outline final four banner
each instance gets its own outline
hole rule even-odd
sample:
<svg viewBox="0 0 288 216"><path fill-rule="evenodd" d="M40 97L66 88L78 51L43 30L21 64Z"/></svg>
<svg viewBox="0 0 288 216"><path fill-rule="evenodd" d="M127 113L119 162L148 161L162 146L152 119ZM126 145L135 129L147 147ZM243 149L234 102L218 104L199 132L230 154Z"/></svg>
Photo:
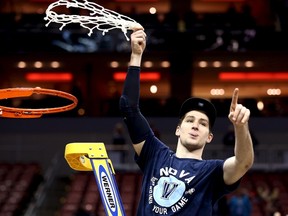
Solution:
<svg viewBox="0 0 288 216"><path fill-rule="evenodd" d="M100 194L103 205L107 216L125 216L125 213L123 205L114 175L115 173L111 160L108 157L104 143L71 143L66 145L65 152L65 158L71 168L75 170L82 171L93 171Z"/></svg>

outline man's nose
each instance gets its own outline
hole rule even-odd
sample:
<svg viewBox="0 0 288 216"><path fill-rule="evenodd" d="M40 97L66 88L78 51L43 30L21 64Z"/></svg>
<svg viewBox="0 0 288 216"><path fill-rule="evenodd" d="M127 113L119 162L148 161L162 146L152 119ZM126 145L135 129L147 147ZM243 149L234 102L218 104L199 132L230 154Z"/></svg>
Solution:
<svg viewBox="0 0 288 216"><path fill-rule="evenodd" d="M192 127L192 129L198 129L199 125L199 123L197 122L193 122Z"/></svg>

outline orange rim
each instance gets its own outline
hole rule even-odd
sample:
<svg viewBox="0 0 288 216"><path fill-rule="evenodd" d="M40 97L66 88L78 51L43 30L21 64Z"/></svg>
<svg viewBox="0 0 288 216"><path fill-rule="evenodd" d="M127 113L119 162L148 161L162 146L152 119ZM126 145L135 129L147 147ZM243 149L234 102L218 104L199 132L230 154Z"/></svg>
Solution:
<svg viewBox="0 0 288 216"><path fill-rule="evenodd" d="M72 101L72 103L68 105L60 107L50 108L41 108L37 109L23 108L17 108L2 106L0 106L0 116L2 117L13 118L38 118L45 114L57 113L67 111L72 109L76 107L78 102L77 98L71 94L61 91L50 89L45 89L38 87L34 88L13 88L1 89L0 92L0 100L5 99L21 97L27 97L32 95L33 94L41 94L54 96L68 99L68 100Z"/></svg>

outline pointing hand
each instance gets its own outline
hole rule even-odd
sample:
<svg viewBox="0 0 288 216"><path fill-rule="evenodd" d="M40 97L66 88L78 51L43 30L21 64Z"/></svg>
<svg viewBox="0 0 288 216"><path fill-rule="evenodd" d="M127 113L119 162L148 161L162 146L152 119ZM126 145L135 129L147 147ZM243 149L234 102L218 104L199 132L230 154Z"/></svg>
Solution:
<svg viewBox="0 0 288 216"><path fill-rule="evenodd" d="M233 124L236 125L243 125L247 123L249 119L250 115L250 110L241 104L238 104L238 99L239 89L237 88L236 87L233 93L232 99L230 107L230 112L228 116L228 117Z"/></svg>

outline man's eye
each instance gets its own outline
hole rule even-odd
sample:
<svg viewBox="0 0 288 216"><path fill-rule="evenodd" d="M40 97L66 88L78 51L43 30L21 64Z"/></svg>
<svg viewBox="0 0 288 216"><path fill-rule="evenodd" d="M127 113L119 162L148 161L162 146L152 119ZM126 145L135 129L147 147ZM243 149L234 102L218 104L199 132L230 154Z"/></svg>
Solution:
<svg viewBox="0 0 288 216"><path fill-rule="evenodd" d="M200 123L200 124L206 127L208 124L209 123L203 122Z"/></svg>

